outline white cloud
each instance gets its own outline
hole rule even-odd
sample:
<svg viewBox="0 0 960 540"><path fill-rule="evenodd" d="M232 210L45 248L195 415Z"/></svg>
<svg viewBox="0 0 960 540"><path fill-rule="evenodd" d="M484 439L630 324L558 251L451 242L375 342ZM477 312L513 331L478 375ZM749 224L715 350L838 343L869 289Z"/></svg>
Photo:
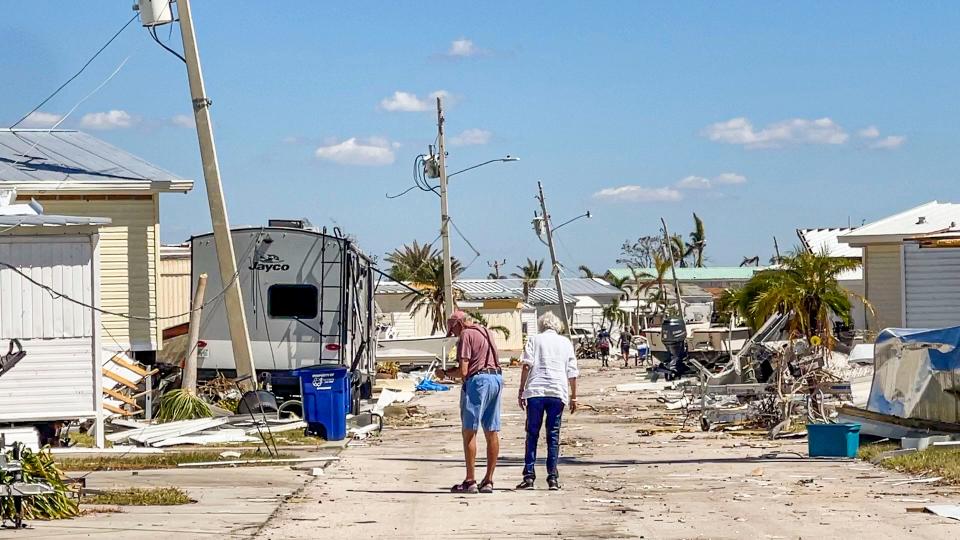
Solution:
<svg viewBox="0 0 960 540"><path fill-rule="evenodd" d="M879 137L880 133L878 128L875 126L869 126L861 130L858 133L859 136L865 138L871 138L871 139Z"/></svg>
<svg viewBox="0 0 960 540"><path fill-rule="evenodd" d="M315 152L315 156L320 159L344 165L377 166L391 165L395 160L393 149L396 143L391 143L385 139L377 137L364 140L353 137L339 143L318 147Z"/></svg>
<svg viewBox="0 0 960 540"><path fill-rule="evenodd" d="M493 135L491 131L475 128L468 129L451 138L451 144L455 146L486 145L490 141Z"/></svg>
<svg viewBox="0 0 960 540"><path fill-rule="evenodd" d="M726 121L712 124L703 130L701 134L713 141L722 143L742 145L748 148L762 148L779 147L791 144L844 144L850 137L836 122L826 117L812 120L799 118L790 119L771 124L757 131L747 118L739 117Z"/></svg>
<svg viewBox="0 0 960 540"><path fill-rule="evenodd" d="M747 182L747 178L743 175L735 173L723 173L717 176L712 180L717 184L725 184L729 185L738 184L742 184Z"/></svg>
<svg viewBox="0 0 960 540"><path fill-rule="evenodd" d="M453 41L448 49L447 56L454 57L468 57L477 55L482 53L481 49L475 46L472 40L462 38Z"/></svg>
<svg viewBox="0 0 960 540"><path fill-rule="evenodd" d="M858 134L861 138L870 140L866 147L873 149L882 149L889 150L899 148L906 140L905 136L890 135L881 137L881 131L875 126L871 125L859 131Z"/></svg>
<svg viewBox="0 0 960 540"><path fill-rule="evenodd" d="M677 182L677 187L684 189L709 189L712 187L711 180L704 177L691 175L684 178Z"/></svg>
<svg viewBox="0 0 960 540"><path fill-rule="evenodd" d="M385 98L380 102L380 108L387 111L396 112L418 112L434 110L436 98L441 97L445 99L449 97L449 93L443 90L439 90L430 94L427 98L423 99L419 98L416 94L400 91L395 91L391 97Z"/></svg>
<svg viewBox="0 0 960 540"><path fill-rule="evenodd" d="M105 112L87 113L81 119L80 123L82 127L99 130L105 130L131 127L136 123L136 119L127 112L122 110L112 110Z"/></svg>
<svg viewBox="0 0 960 540"><path fill-rule="evenodd" d="M196 128L195 121L193 116L182 114L177 114L170 118L170 124L180 127L189 128Z"/></svg>
<svg viewBox="0 0 960 540"><path fill-rule="evenodd" d="M711 178L693 175L688 176L680 180L676 183L676 187L682 189L705 190L711 189L718 185L730 185L746 183L747 180L745 176L737 173L722 173Z"/></svg>
<svg viewBox="0 0 960 540"><path fill-rule="evenodd" d="M875 141L870 144L870 148L877 149L895 149L900 147L906 140L906 136L886 136Z"/></svg>
<svg viewBox="0 0 960 540"><path fill-rule="evenodd" d="M622 186L603 189L593 194L593 198L618 201L637 202L673 202L680 201L683 197L682 193L676 189L669 187L649 187L634 185L626 185Z"/></svg>
<svg viewBox="0 0 960 540"><path fill-rule="evenodd" d="M63 116L59 114L40 111L34 111L27 116L19 125L26 128L49 128L58 123L63 117Z"/></svg>

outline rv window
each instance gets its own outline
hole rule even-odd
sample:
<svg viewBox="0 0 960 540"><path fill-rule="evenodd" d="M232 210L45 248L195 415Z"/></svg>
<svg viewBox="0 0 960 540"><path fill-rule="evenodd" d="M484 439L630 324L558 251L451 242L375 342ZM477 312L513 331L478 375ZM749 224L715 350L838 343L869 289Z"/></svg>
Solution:
<svg viewBox="0 0 960 540"><path fill-rule="evenodd" d="M273 285L268 288L268 313L270 317L281 318L315 319L318 313L318 290L315 286L306 284Z"/></svg>

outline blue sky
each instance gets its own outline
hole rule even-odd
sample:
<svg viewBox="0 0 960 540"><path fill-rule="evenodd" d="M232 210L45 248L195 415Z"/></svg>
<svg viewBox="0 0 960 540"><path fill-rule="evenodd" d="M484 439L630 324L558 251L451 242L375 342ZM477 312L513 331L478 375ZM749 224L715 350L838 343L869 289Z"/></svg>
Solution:
<svg viewBox="0 0 960 540"><path fill-rule="evenodd" d="M884 2L755 3L525 2L442 3L194 2L194 13L232 225L259 224L269 218L306 216L319 225L338 225L376 256L413 239L429 242L439 234L438 199L421 191L393 201L383 196L412 186L412 161L435 137L435 115L427 107L431 93L446 92L448 129L450 171L512 153L520 162L490 165L456 177L451 186L451 215L481 255L469 268L469 275L487 274L486 261L506 258L510 267L547 254L530 229L537 180L543 180L552 214L559 221L591 209L596 218L571 224L559 233L559 256L572 274L580 263L599 269L612 266L624 239L657 232L661 215L675 232L689 232L694 211L706 220L709 265L737 264L746 255L771 256L773 235L783 247L796 244L796 227L841 226L869 221L932 199L953 200L960 161L954 146L958 138L960 7L950 2L907 5ZM77 80L41 110L50 115L63 115L129 57L122 70L65 121L198 183L192 194L162 197L162 241L175 242L210 229L195 133L182 116L191 113L184 67L134 23ZM74 72L130 16L129 1L82 3L39 1L9 3L0 24L5 46L0 51L0 125L10 125ZM467 264L475 257L458 237L453 250ZM56 116L32 118L38 126ZM179 33L170 42L179 50Z"/></svg>

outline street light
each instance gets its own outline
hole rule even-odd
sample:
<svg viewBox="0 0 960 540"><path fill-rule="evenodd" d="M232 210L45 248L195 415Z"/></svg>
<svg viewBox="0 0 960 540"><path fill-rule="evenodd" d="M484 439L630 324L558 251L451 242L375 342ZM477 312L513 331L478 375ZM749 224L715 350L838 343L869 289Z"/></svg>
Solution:
<svg viewBox="0 0 960 540"><path fill-rule="evenodd" d="M589 219L593 217L591 212L587 211L586 213L582 214L571 219L553 228L554 232L558 230L562 227L573 222L578 220L582 218L586 218Z"/></svg>
<svg viewBox="0 0 960 540"><path fill-rule="evenodd" d="M506 163L507 162L512 162L519 161L520 158L508 155L503 158L494 159L451 173L447 174L447 178L451 177L457 174L481 167L488 164L500 162Z"/></svg>

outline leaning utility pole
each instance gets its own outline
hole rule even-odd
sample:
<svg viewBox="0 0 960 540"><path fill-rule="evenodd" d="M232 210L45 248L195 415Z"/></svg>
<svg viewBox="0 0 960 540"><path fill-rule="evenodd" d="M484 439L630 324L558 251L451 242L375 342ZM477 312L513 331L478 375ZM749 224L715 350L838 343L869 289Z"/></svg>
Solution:
<svg viewBox="0 0 960 540"><path fill-rule="evenodd" d="M441 231L443 266L444 306L444 318L449 319L454 311L452 264L452 258L450 242L447 188L447 178L445 162L445 154L444 117L442 107L442 100L440 96L436 97L437 107L438 143L438 154L439 184L441 203Z"/></svg>
<svg viewBox="0 0 960 540"><path fill-rule="evenodd" d="M547 211L542 183L538 180L538 199L541 206L542 218L547 237L547 243L552 263L552 272L554 276L560 310L567 337L572 337L571 327L566 308L562 285L562 280L560 274L560 266L557 260L553 239L553 232L550 220L550 216Z"/></svg>
<svg viewBox="0 0 960 540"><path fill-rule="evenodd" d="M676 263L672 248L671 239L666 224L665 219L661 217L665 240L664 246L668 253L671 263L671 271L676 293L678 310L680 318L684 319L684 313L681 295L682 293L680 285L676 275Z"/></svg>
<svg viewBox="0 0 960 540"><path fill-rule="evenodd" d="M225 289L224 298L229 330L238 379L244 379L241 386L248 390L256 388L256 374L240 288L235 278L238 274L237 265L222 187L209 109L212 102L206 96L189 0L178 0L177 4L185 59L200 149L206 188L222 285Z"/></svg>

